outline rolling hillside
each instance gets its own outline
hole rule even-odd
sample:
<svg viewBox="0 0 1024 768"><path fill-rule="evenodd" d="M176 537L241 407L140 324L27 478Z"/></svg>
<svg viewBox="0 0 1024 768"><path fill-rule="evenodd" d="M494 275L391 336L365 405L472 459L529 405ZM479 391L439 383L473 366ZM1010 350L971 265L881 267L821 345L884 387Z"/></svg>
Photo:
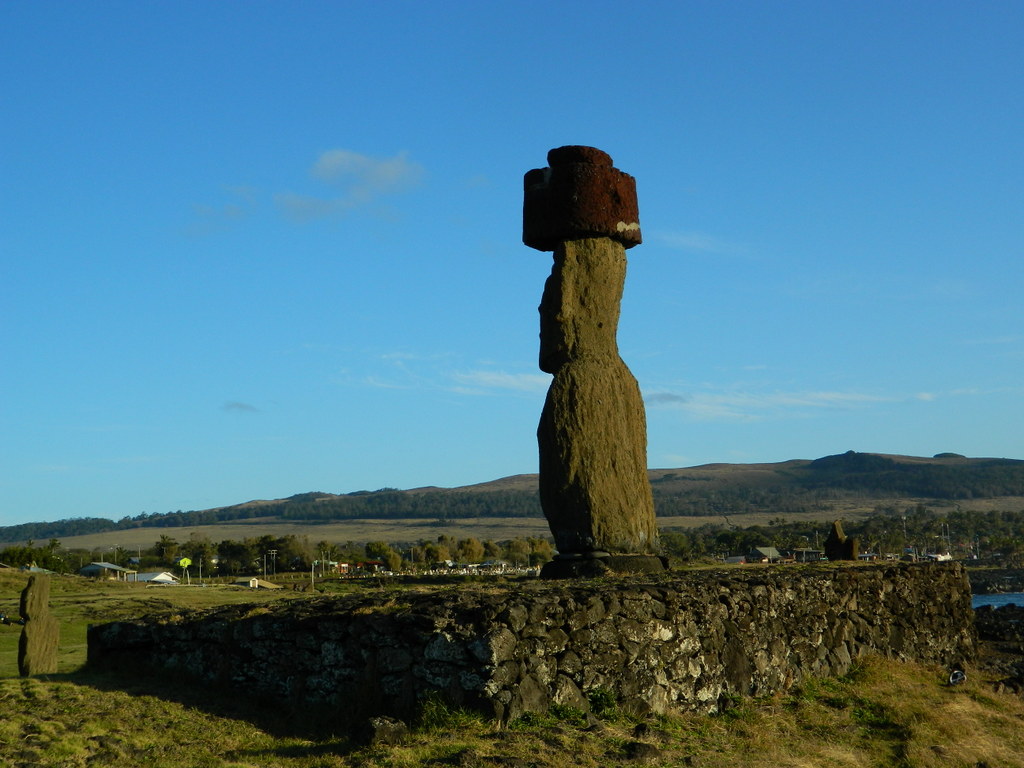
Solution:
<svg viewBox="0 0 1024 768"><path fill-rule="evenodd" d="M785 516L828 515L853 503L898 504L913 500L934 500L951 504L1024 496L1024 460L967 457L944 453L931 458L850 452L814 459L765 464L711 464L688 468L649 470L659 518L691 518L762 514ZM74 519L0 527L0 543L76 536L141 528L176 528L218 525L258 520L295 524L316 524L360 520L413 520L446 521L495 518L540 519L536 474L523 474L456 488L383 489L342 494L308 492L277 500L256 500L221 508L161 514L145 514L116 521L98 518Z"/></svg>

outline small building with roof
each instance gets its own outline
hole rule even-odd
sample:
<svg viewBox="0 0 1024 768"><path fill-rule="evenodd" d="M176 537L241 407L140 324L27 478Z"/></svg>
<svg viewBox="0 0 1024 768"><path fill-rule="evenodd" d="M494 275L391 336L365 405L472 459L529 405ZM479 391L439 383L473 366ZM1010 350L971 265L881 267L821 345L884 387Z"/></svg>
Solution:
<svg viewBox="0 0 1024 768"><path fill-rule="evenodd" d="M93 562L81 568L78 572L79 575L99 579L123 581L136 581L137 571L126 568L107 562Z"/></svg>
<svg viewBox="0 0 1024 768"><path fill-rule="evenodd" d="M761 546L752 548L746 556L747 563L772 563L779 562L782 558L781 554L775 547L769 546Z"/></svg>
<svg viewBox="0 0 1024 768"><path fill-rule="evenodd" d="M172 573L167 571L161 572L136 573L135 581L156 584L178 584L181 580Z"/></svg>

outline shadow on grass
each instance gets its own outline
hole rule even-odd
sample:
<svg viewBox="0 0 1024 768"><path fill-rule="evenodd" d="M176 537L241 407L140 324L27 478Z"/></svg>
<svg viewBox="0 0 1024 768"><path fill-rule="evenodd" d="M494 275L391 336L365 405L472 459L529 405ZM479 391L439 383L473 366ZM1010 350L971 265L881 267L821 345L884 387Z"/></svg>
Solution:
<svg viewBox="0 0 1024 768"><path fill-rule="evenodd" d="M47 679L110 692L116 691L133 696L149 696L222 718L248 722L276 738L313 740L319 743L308 746L310 756L316 756L317 750L333 754L345 754L359 747L353 736L362 723L342 721L339 713L322 706L299 707L293 702L279 702L242 690L215 687L179 676L148 670L132 675L95 670L86 667L74 673L49 675Z"/></svg>

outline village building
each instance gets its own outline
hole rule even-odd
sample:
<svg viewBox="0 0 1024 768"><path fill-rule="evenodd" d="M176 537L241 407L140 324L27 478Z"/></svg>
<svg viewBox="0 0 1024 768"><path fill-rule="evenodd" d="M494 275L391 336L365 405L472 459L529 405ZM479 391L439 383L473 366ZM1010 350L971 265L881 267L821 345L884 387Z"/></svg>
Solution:
<svg viewBox="0 0 1024 768"><path fill-rule="evenodd" d="M78 572L79 575L99 579L123 581L136 581L137 571L126 568L107 562L93 562L81 568Z"/></svg>
<svg viewBox="0 0 1024 768"><path fill-rule="evenodd" d="M746 557L746 562L751 563L775 563L782 560L782 556L778 550L774 547L768 546L753 547Z"/></svg>
<svg viewBox="0 0 1024 768"><path fill-rule="evenodd" d="M135 580L139 582L143 582L153 584L177 584L181 581L177 576L167 571L161 572L153 572L137 573Z"/></svg>

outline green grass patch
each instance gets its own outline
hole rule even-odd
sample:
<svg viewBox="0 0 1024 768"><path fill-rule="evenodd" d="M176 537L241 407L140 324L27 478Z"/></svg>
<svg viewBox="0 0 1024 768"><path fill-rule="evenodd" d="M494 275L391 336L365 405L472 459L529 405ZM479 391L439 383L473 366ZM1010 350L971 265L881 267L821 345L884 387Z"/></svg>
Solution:
<svg viewBox="0 0 1024 768"><path fill-rule="evenodd" d="M895 766L905 768L927 768L931 766L1024 768L1024 704L1019 697L996 692L972 669L964 685L948 687L943 670L877 658L865 660L842 679L806 680L788 694L756 700L736 698L720 717L672 713L643 719L622 713L611 690L596 689L587 693L591 712L557 705L544 714L527 714L505 729L473 712L448 706L438 699L426 701L408 738L400 745L370 749L353 744L343 733L348 724L337 722L328 708L303 711L250 700L245 691L196 685L188 681L145 676L133 680L108 677L83 669L87 624L150 615L173 616L192 609L246 603L259 613L279 600L310 599L309 595L289 592L255 592L224 587L163 588L91 582L75 577L56 577L51 583L51 609L61 622L60 674L21 680L16 670L18 627L0 626L0 766L25 764L66 768L113 766L120 768L309 768L437 766L530 766L534 768L600 768L637 765L635 742L641 741L657 748L657 764L726 768L755 761L785 768ZM0 572L0 609L15 616L24 575ZM398 610L403 603L401 592L390 585L375 595Z"/></svg>

